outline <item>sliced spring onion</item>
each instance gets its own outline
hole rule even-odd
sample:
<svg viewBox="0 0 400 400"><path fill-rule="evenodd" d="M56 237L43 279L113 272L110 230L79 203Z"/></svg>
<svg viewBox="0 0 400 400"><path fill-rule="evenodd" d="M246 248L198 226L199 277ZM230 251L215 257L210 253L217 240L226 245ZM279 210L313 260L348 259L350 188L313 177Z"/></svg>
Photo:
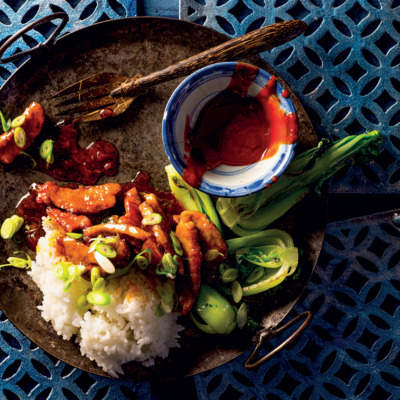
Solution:
<svg viewBox="0 0 400 400"><path fill-rule="evenodd" d="M64 280L68 279L69 275L69 271L68 269L69 263L61 262L56 264L55 264L53 268L53 272L56 277L62 280Z"/></svg>
<svg viewBox="0 0 400 400"><path fill-rule="evenodd" d="M148 216L143 218L142 220L142 224L145 225L153 225L160 224L162 220L162 216L160 214L156 213L152 213Z"/></svg>
<svg viewBox="0 0 400 400"><path fill-rule="evenodd" d="M100 277L102 278L97 279L94 285L92 290L96 292L100 292L104 290L106 282L104 278Z"/></svg>
<svg viewBox="0 0 400 400"><path fill-rule="evenodd" d="M28 254L22 251L14 251L13 255L14 254L17 254L22 253L26 255L27 259L24 259L15 257L11 257L7 258L8 264L0 265L0 267L11 266L17 268L24 269L28 269L32 266L32 261Z"/></svg>
<svg viewBox="0 0 400 400"><path fill-rule="evenodd" d="M25 122L25 118L26 119L24 114L21 115L17 117L13 120L12 120L11 124L11 128L16 128L21 126Z"/></svg>
<svg viewBox="0 0 400 400"><path fill-rule="evenodd" d="M68 232L67 234L66 232L66 236L76 239L79 239L83 237L83 234L81 233Z"/></svg>
<svg viewBox="0 0 400 400"><path fill-rule="evenodd" d="M232 296L235 303L239 303L241 300L243 296L243 291L242 287L238 281L236 279L232 284Z"/></svg>
<svg viewBox="0 0 400 400"><path fill-rule="evenodd" d="M125 266L127 267L117 269L116 272L107 276L106 275L106 279L113 279L122 276L126 274L131 270L132 266L132 265Z"/></svg>
<svg viewBox="0 0 400 400"><path fill-rule="evenodd" d="M91 283L93 287L95 283L100 277L100 271L98 267L93 267L91 270L90 278L91 276Z"/></svg>
<svg viewBox="0 0 400 400"><path fill-rule="evenodd" d="M171 255L172 254L166 253L165 253L162 258L162 264L164 268L165 271L170 274L175 275L177 271L177 264Z"/></svg>
<svg viewBox="0 0 400 400"><path fill-rule="evenodd" d="M236 312L234 308L219 292L207 285L202 285L200 289L199 295L192 310L194 314L203 320L204 324L210 328L213 332L207 332L210 333L229 334L234 328L236 324Z"/></svg>
<svg viewBox="0 0 400 400"><path fill-rule="evenodd" d="M52 154L53 148L53 141L49 140L46 140L41 144L39 152L40 156L43 160L47 160L48 157Z"/></svg>
<svg viewBox="0 0 400 400"><path fill-rule="evenodd" d="M0 116L2 127L4 132L7 132L10 128L10 124L8 124L5 118L1 112L0 111Z"/></svg>
<svg viewBox="0 0 400 400"><path fill-rule="evenodd" d="M113 274L115 272L115 268L111 261L106 257L101 254L97 251L94 251L94 256L100 267L102 267L105 272L109 274Z"/></svg>
<svg viewBox="0 0 400 400"><path fill-rule="evenodd" d="M221 277L222 281L227 282L232 282L236 280L238 276L238 272L237 270L233 268L229 268L223 273Z"/></svg>
<svg viewBox="0 0 400 400"><path fill-rule="evenodd" d="M66 292L69 290L74 280L74 277L71 277L67 278L64 282L63 287L63 291Z"/></svg>
<svg viewBox="0 0 400 400"><path fill-rule="evenodd" d="M98 243L95 248L96 251L98 252L102 255L108 258L115 258L117 255L117 253L115 249L109 245L108 245L104 243Z"/></svg>
<svg viewBox="0 0 400 400"><path fill-rule="evenodd" d="M180 242L176 235L172 230L170 234L170 235L173 245L175 253L180 256L183 256L183 250Z"/></svg>
<svg viewBox="0 0 400 400"><path fill-rule="evenodd" d="M37 163L35 159L29 154L23 151L20 151L19 155L22 155L28 158L29 158L32 163L32 167L35 168L37 165Z"/></svg>
<svg viewBox="0 0 400 400"><path fill-rule="evenodd" d="M0 230L1 237L4 239L11 239L16 231L15 229L15 225L12 221L11 218L6 218L3 223Z"/></svg>
<svg viewBox="0 0 400 400"><path fill-rule="evenodd" d="M26 141L27 139L26 134L23 128L21 127L16 127L14 131L14 140L18 148L19 147L21 150L26 145Z"/></svg>
<svg viewBox="0 0 400 400"><path fill-rule="evenodd" d="M88 300L87 302L86 294L82 294L78 299L77 301L77 305L80 310L81 310L85 309L88 305Z"/></svg>
<svg viewBox="0 0 400 400"><path fill-rule="evenodd" d="M108 293L104 292L102 292L90 291L86 296L87 301L92 304L100 306L106 306L110 304L111 304L111 297Z"/></svg>
<svg viewBox="0 0 400 400"><path fill-rule="evenodd" d="M209 249L204 255L204 261L208 262L211 261L215 260L216 258L220 256L224 257L224 255L216 249Z"/></svg>
<svg viewBox="0 0 400 400"><path fill-rule="evenodd" d="M136 256L133 260L133 262L137 264L137 265L140 269L145 270L151 262L152 256L152 250L148 249L146 249L144 250L138 254ZM148 257L144 256L148 253Z"/></svg>
<svg viewBox="0 0 400 400"><path fill-rule="evenodd" d="M250 284L257 281L263 276L265 271L264 267L258 267L254 269L248 277L247 278L245 282Z"/></svg>
<svg viewBox="0 0 400 400"><path fill-rule="evenodd" d="M155 316L160 317L164 315L165 315L165 313L162 308L161 303L158 303L155 309L154 314Z"/></svg>
<svg viewBox="0 0 400 400"><path fill-rule="evenodd" d="M161 305L162 309L166 314L171 313L173 308L174 302L174 293L175 295L174 285L171 281L167 281L162 284L157 285L157 291L161 299Z"/></svg>
<svg viewBox="0 0 400 400"><path fill-rule="evenodd" d="M51 164L54 163L54 156L52 152L49 156L47 156L46 160L45 160L47 164Z"/></svg>
<svg viewBox="0 0 400 400"><path fill-rule="evenodd" d="M14 215L10 217L11 220L15 225L16 232L20 230L23 225L24 221L25 220L21 217L17 215Z"/></svg>
<svg viewBox="0 0 400 400"><path fill-rule="evenodd" d="M248 316L248 308L246 304L244 303L242 303L239 308L237 314L237 324L240 329L241 329L247 324Z"/></svg>

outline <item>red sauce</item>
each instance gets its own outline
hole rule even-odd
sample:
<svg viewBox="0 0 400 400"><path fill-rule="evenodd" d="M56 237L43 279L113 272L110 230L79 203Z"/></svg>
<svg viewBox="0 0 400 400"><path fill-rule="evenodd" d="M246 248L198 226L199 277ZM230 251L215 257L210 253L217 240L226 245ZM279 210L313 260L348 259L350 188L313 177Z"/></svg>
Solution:
<svg viewBox="0 0 400 400"><path fill-rule="evenodd" d="M25 241L27 245L31 250L36 251L37 243L40 237L44 236L45 233L42 227L42 217L46 216L46 205L37 203L36 199L40 186L39 184L32 184L28 192L20 201L16 210L16 214L23 218L24 218L27 229L21 229L21 231L24 236Z"/></svg>
<svg viewBox="0 0 400 400"><path fill-rule="evenodd" d="M110 108L105 108L100 111L100 117L103 119L107 118L115 116L114 115L114 111Z"/></svg>
<svg viewBox="0 0 400 400"><path fill-rule="evenodd" d="M258 68L249 64L238 63L228 87L208 102L200 113L192 130L189 125L189 118L187 117L185 132L185 150L191 153L186 160L186 167L183 172L183 179L193 187L198 187L205 172L215 168L221 164L236 166L248 165L274 156L278 150L281 144L291 144L296 142L298 130L296 115L286 113L280 109L280 100L276 93L276 78L272 77L265 86L255 98L247 96L247 91L257 75Z"/></svg>
<svg viewBox="0 0 400 400"><path fill-rule="evenodd" d="M63 181L71 181L78 182L85 185L94 185L102 175L113 176L117 174L118 164L118 150L110 143L103 140L99 140L91 144L85 148L81 147L78 143L79 132L75 126L71 124L59 126L60 132L59 136L54 142L53 146L54 163L48 164L42 160L39 163L39 169L56 179Z"/></svg>

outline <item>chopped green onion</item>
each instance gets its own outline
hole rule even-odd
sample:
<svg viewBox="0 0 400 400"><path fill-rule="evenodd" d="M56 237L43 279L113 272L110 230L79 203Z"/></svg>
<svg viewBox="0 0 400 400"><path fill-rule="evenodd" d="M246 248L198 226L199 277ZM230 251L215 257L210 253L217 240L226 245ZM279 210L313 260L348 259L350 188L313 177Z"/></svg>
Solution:
<svg viewBox="0 0 400 400"><path fill-rule="evenodd" d="M24 259L15 257L11 257L7 258L8 264L0 265L0 267L11 266L17 268L24 269L28 269L32 266L32 261L28 254L22 251L14 251L13 254L17 254L22 253L26 255L27 259Z"/></svg>
<svg viewBox="0 0 400 400"><path fill-rule="evenodd" d="M215 260L216 258L220 256L224 257L224 255L216 249L210 249L212 250L208 250L204 255L204 261L208 262L211 261Z"/></svg>
<svg viewBox="0 0 400 400"><path fill-rule="evenodd" d="M248 308L246 304L244 303L242 303L239 308L237 314L237 324L240 329L241 329L247 324L248 314Z"/></svg>
<svg viewBox="0 0 400 400"><path fill-rule="evenodd" d="M71 276L67 278L64 282L63 287L63 291L66 292L69 290L74 280L74 276Z"/></svg>
<svg viewBox="0 0 400 400"><path fill-rule="evenodd" d="M101 254L97 251L94 251L94 256L96 260L100 266L106 273L113 274L115 271L115 267L109 259Z"/></svg>
<svg viewBox="0 0 400 400"><path fill-rule="evenodd" d="M232 296L235 303L239 303L241 301L243 294L243 290L240 284L236 279L232 284Z"/></svg>
<svg viewBox="0 0 400 400"><path fill-rule="evenodd" d="M25 220L21 217L17 215L14 215L10 217L11 220L15 225L16 232L20 230L23 225L24 221Z"/></svg>
<svg viewBox="0 0 400 400"><path fill-rule="evenodd" d="M110 304L111 302L111 297L108 293L102 292L90 291L86 296L88 302L95 305L102 306L106 306Z"/></svg>
<svg viewBox="0 0 400 400"><path fill-rule="evenodd" d="M170 282L172 281L167 281L162 284L157 286L157 291L161 299L161 306L164 312L168 314L168 313L172 312L173 307L174 303L174 285Z"/></svg>
<svg viewBox="0 0 400 400"><path fill-rule="evenodd" d="M10 129L10 125L7 122L5 118L1 112L0 113L0 117L2 125L3 131L6 132Z"/></svg>
<svg viewBox="0 0 400 400"><path fill-rule="evenodd" d="M65 234L67 235L66 236L76 239L79 239L83 237L83 234L81 233L77 233L69 232Z"/></svg>
<svg viewBox="0 0 400 400"><path fill-rule="evenodd" d="M136 256L133 260L133 263L136 263L139 268L143 270L145 270L151 262L152 256L152 250L148 249L146 249L144 250L138 254ZM148 258L144 255L148 254Z"/></svg>
<svg viewBox="0 0 400 400"><path fill-rule="evenodd" d="M106 282L104 278L100 277L102 278L97 279L94 285L93 286L93 291L98 292L103 291L105 287Z"/></svg>
<svg viewBox="0 0 400 400"><path fill-rule="evenodd" d="M175 253L180 256L183 256L183 250L180 242L176 235L172 230L170 234L170 235L173 245Z"/></svg>
<svg viewBox="0 0 400 400"><path fill-rule="evenodd" d="M117 254L116 250L109 245L102 243L100 243L96 245L95 250L101 254L102 255L108 258L114 258L118 255Z"/></svg>
<svg viewBox="0 0 400 400"><path fill-rule="evenodd" d="M131 270L132 266L132 265L125 266L127 267L117 269L116 272L107 276L106 279L113 279L122 276L126 274Z"/></svg>
<svg viewBox="0 0 400 400"><path fill-rule="evenodd" d="M155 312L154 311L155 316L160 317L164 315L165 315L165 313L162 308L161 303L158 303L156 307Z"/></svg>
<svg viewBox="0 0 400 400"><path fill-rule="evenodd" d="M162 220L162 216L160 214L156 213L152 213L148 216L143 218L142 220L142 224L145 225L153 225L160 224Z"/></svg>
<svg viewBox="0 0 400 400"><path fill-rule="evenodd" d="M96 281L100 278L100 271L98 267L93 267L91 270L91 284L94 285Z"/></svg>
<svg viewBox="0 0 400 400"><path fill-rule="evenodd" d="M11 239L13 236L15 232L15 226L11 220L10 218L6 218L1 227L0 233L2 238L5 239Z"/></svg>
<svg viewBox="0 0 400 400"><path fill-rule="evenodd" d="M23 151L20 151L19 155L21 155L25 156L30 159L30 160L32 163L33 168L35 168L37 166L37 162L36 161L32 156L27 153Z"/></svg>
<svg viewBox="0 0 400 400"><path fill-rule="evenodd" d="M236 269L232 268L231 268L227 270L222 274L222 281L227 282L232 282L236 280L238 276L238 272Z"/></svg>
<svg viewBox="0 0 400 400"><path fill-rule="evenodd" d="M45 160L47 164L51 164L54 163L54 156L52 152L46 159L47 160Z"/></svg>
<svg viewBox="0 0 400 400"><path fill-rule="evenodd" d="M88 302L85 294L83 294L78 298L77 303L77 305L80 310L81 310L85 309L88 305Z"/></svg>
<svg viewBox="0 0 400 400"><path fill-rule="evenodd" d="M246 283L252 283L257 281L263 276L265 271L264 267L256 267L251 273L246 280Z"/></svg>
<svg viewBox="0 0 400 400"><path fill-rule="evenodd" d="M177 265L170 253L165 253L162 258L162 266L163 266L165 271L170 274L175 275L177 271Z"/></svg>
<svg viewBox="0 0 400 400"><path fill-rule="evenodd" d="M25 119L26 119L24 114L21 115L17 117L13 120L12 121L10 125L11 125L11 128L16 128L21 126L25 121Z"/></svg>
<svg viewBox="0 0 400 400"><path fill-rule="evenodd" d="M53 141L49 140L46 140L41 144L39 152L41 158L45 160L52 154L53 148Z"/></svg>
<svg viewBox="0 0 400 400"><path fill-rule="evenodd" d="M23 128L21 127L17 127L14 131L14 140L17 146L21 149L26 145L26 138L27 140L26 134Z"/></svg>
<svg viewBox="0 0 400 400"><path fill-rule="evenodd" d="M53 268L53 272L57 278L61 279L62 280L66 280L69 276L69 268L68 270L69 263L64 262L60 262L60 263L55 264Z"/></svg>

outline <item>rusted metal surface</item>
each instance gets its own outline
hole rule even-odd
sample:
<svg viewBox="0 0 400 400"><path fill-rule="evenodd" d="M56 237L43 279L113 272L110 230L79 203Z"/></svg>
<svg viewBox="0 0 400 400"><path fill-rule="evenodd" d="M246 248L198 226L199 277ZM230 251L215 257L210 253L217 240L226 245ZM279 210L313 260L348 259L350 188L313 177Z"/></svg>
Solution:
<svg viewBox="0 0 400 400"><path fill-rule="evenodd" d="M45 107L49 124L59 122L50 106L52 94L89 74L111 71L127 76L133 76L137 73L148 74L228 40L226 36L204 27L178 20L142 17L108 21L85 28L61 38L39 58L28 61L7 81L0 93L0 109L9 115L19 115L31 101L38 101ZM124 113L113 118L81 125L83 145L102 138L112 142L120 151L120 164L118 176L111 178L103 178L100 183L111 181L124 182L132 180L138 171L145 170L150 174L156 187L167 189L167 182L164 166L169 163L161 141L161 124L165 106L171 93L183 78L160 84ZM274 296L267 294L249 298L254 317L262 320L264 328L276 327L292 308L308 281L314 268L322 245L326 221L326 201L310 195L275 224L292 234L296 245L302 250L299 275L296 280L289 280ZM52 327L42 319L37 307L41 302L41 293L24 270L8 269L0 272L0 307L9 319L31 340L52 355L71 365L96 374L105 375L101 369L88 359L81 356L78 345L64 340L57 336ZM125 378L135 380L153 380L177 378L208 370L231 360L251 347L253 339L250 335L239 332L226 337L208 336L201 334L186 323L187 329L182 333L181 348L172 350L168 359L159 361L154 367L147 368L135 363L127 365ZM0 215L1 220L14 213L17 202L33 182L43 182L50 179L47 175L29 168L29 161L16 160L12 165L1 166ZM296 150L301 151L318 143L312 126L304 110L289 88L281 81L289 91L298 113L300 132L300 141ZM2 263L18 246L15 242L1 240L0 249ZM240 59L258 66L276 75L274 71L257 56Z"/></svg>

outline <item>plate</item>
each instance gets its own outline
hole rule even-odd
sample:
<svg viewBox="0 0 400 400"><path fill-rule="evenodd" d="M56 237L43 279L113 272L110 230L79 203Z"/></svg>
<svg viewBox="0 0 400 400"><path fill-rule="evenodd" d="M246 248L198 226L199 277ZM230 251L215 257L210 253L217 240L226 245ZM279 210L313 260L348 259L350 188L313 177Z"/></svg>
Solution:
<svg viewBox="0 0 400 400"><path fill-rule="evenodd" d="M10 115L19 115L31 101L38 101L45 107L49 126L59 121L51 107L50 94L55 93L61 88L93 73L112 71L131 77L139 72L146 74L174 63L225 41L227 37L208 28L179 20L147 17L137 17L102 22L61 37L55 45L37 58L25 62L7 81L0 92L0 109ZM110 181L121 182L131 181L139 171L146 170L152 178L153 185L160 189L168 189L164 167L169 162L163 147L161 135L162 116L169 97L181 79L159 85L137 101L128 111L115 118L81 125L81 144L86 145L101 138L110 141L118 148L120 155L119 173L116 177L103 179L99 183ZM295 207L282 219L275 224L292 234L296 245L302 249L300 274L297 280L288 281L276 295L257 295L250 306L255 312L255 317L262 320L264 327L274 327L283 319L294 305L311 276L322 245L326 221L326 199L310 196ZM53 356L73 366L92 373L107 376L96 364L80 354L79 346L56 335L51 325L43 320L37 307L42 301L41 293L24 270L3 269L0 274L0 308L13 324L32 341ZM126 365L124 378L138 381L142 380L151 381L184 377L214 368L233 359L251 347L253 338L240 332L225 337L209 336L199 333L188 323L180 341L181 348L171 350L169 359L158 360L154 367L146 368L137 362ZM28 168L26 161L16 160L12 165L0 166L2 179L0 183L0 216L1 220L14 213L18 201L28 190L31 183L51 180L49 176ZM304 110L286 83L279 79L282 85L288 89L298 114L300 133L297 152L317 145L317 139L311 124ZM0 240L1 263L19 247L11 241ZM250 56L239 60L256 65L279 77L275 71L257 56Z"/></svg>

